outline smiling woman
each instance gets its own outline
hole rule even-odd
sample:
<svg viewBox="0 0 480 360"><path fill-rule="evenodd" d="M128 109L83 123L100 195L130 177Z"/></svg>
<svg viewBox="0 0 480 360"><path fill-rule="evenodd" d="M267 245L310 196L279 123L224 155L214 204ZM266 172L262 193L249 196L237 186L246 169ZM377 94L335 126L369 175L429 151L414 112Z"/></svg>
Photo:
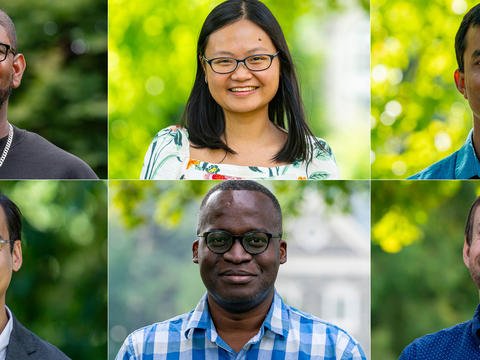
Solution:
<svg viewBox="0 0 480 360"><path fill-rule="evenodd" d="M182 126L169 127L160 131L153 140L146 154L141 175L141 179L303 179L334 179L340 177L332 150L324 140L315 137L307 124L293 62L280 25L267 7L258 0L228 0L215 8L207 17L200 33L197 46L197 72L194 84L182 118Z"/></svg>

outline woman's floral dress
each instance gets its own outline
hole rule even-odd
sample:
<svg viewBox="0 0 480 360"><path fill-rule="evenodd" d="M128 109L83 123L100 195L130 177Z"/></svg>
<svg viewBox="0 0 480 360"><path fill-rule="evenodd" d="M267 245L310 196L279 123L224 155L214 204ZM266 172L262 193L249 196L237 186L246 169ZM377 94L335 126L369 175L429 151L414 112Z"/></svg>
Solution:
<svg viewBox="0 0 480 360"><path fill-rule="evenodd" d="M243 166L228 164L218 164L201 161L190 158L188 134L187 130L178 126L171 126L158 132L149 147L145 156L144 162L140 177L141 179L162 180L185 179L189 180L248 179L312 180L339 179L339 173L332 150L324 139L316 138L323 146L314 145L312 160L308 162L296 161L291 164L269 167Z"/></svg>

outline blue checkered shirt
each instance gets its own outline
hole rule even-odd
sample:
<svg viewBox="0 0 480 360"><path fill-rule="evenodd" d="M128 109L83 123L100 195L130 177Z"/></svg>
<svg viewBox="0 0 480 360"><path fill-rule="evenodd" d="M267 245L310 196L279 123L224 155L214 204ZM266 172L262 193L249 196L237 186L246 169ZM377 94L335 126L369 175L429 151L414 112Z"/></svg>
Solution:
<svg viewBox="0 0 480 360"><path fill-rule="evenodd" d="M341 329L311 315L304 313L285 304L276 291L273 302L267 315L258 333L237 353L217 334L213 321L209 313L206 294L200 301L194 310L166 321L154 324L137 330L128 336L117 355L116 360L150 360L191 359L195 360L206 359L218 360L229 359L244 360L265 359L354 360L367 360L359 343Z"/></svg>

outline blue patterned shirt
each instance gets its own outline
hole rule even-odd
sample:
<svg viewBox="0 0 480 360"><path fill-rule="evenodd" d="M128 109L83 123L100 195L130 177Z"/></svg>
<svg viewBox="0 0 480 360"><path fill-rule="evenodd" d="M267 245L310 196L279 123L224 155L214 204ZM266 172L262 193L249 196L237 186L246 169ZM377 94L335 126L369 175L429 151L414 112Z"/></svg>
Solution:
<svg viewBox="0 0 480 360"><path fill-rule="evenodd" d="M473 319L446 329L441 330L433 334L430 334L417 339L405 348L398 360L457 360L480 359L480 306L479 304Z"/></svg>
<svg viewBox="0 0 480 360"><path fill-rule="evenodd" d="M367 360L359 343L341 329L323 321L311 315L304 313L285 304L276 291L269 311L258 333L237 353L219 336L209 313L206 294L200 301L195 309L188 313L137 330L128 336L117 355L116 360L166 360L175 359L179 360L188 359L199 360L203 359L214 360L232 359L239 360L271 359L348 360Z"/></svg>
<svg viewBox="0 0 480 360"><path fill-rule="evenodd" d="M480 178L480 163L476 156L472 141L473 133L473 128L469 134L465 143L459 150L447 157L437 162L416 174L407 179L463 179Z"/></svg>

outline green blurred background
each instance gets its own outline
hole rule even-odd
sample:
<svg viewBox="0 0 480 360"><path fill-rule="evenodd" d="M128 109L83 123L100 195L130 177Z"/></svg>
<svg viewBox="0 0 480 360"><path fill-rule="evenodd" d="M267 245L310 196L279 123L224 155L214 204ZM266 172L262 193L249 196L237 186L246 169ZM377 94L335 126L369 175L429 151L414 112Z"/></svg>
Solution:
<svg viewBox="0 0 480 360"><path fill-rule="evenodd" d="M371 50L372 84L371 97L372 126L371 139L373 153L372 178L406 178L459 149L463 144L472 126L472 114L467 102L456 88L453 75L457 67L454 46L455 35L465 13L478 1L468 0L437 0L425 1L403 0L371 0L371 25L372 37Z"/></svg>
<svg viewBox="0 0 480 360"><path fill-rule="evenodd" d="M203 197L216 181L113 181L109 181L109 255L108 264L109 282L109 359L114 359L127 335L136 329L192 310L206 291L199 275L198 266L191 261L191 246L195 239L198 208ZM369 181L336 181L320 182L272 181L260 182L274 192L282 207L284 232L288 245L288 262L280 267L276 285L278 291L289 304L332 322L344 328L360 341L366 353L370 353L370 291L369 232L370 219L369 202ZM353 315L344 322L336 318L332 319L342 305L326 305L322 291L333 284L337 287L344 283L357 300L348 310L339 313ZM331 271L319 270L326 262ZM354 330L347 327L353 322L357 322ZM354 244L350 246L344 242L345 238ZM344 276L349 272L354 275ZM306 267L305 263L313 264Z"/></svg>
<svg viewBox="0 0 480 360"><path fill-rule="evenodd" d="M196 63L196 42L203 22L210 11L222 1L188 0L171 0L134 2L125 0L109 0L109 179L138 179L146 151L155 134L168 125L178 124L194 80ZM369 178L370 171L369 116L370 105L369 68L369 0L329 1L305 0L293 2L289 0L265 0L266 4L282 26L297 69L308 120L315 135L326 139L334 151L342 178Z"/></svg>
<svg viewBox="0 0 480 360"><path fill-rule="evenodd" d="M15 24L18 42L18 51L25 55L27 66L20 88L13 90L9 103L8 119L13 124L19 127L39 134L63 149L74 154L88 163L100 178L107 178L107 0L102 0L17 0L2 2L1 9L8 13Z"/></svg>
<svg viewBox="0 0 480 360"><path fill-rule="evenodd" d="M0 191L17 204L23 214L22 248L23 252L23 264L21 269L13 274L12 281L7 292L6 303L21 323L40 337L55 345L73 359L105 359L107 355L107 239L107 187L104 181L0 181Z"/></svg>
<svg viewBox="0 0 480 360"><path fill-rule="evenodd" d="M463 261L462 252L464 240L464 229L468 212L472 203L480 193L480 184L474 181L372 181L372 188L372 324L372 360L390 360L397 359L403 349L416 338L471 319L479 302L479 294Z"/></svg>

